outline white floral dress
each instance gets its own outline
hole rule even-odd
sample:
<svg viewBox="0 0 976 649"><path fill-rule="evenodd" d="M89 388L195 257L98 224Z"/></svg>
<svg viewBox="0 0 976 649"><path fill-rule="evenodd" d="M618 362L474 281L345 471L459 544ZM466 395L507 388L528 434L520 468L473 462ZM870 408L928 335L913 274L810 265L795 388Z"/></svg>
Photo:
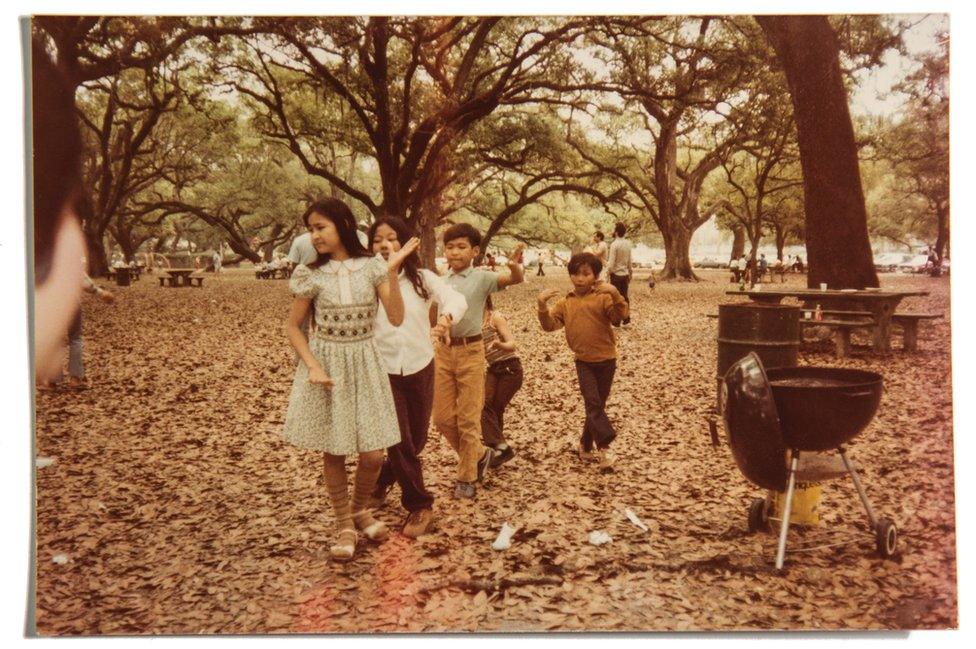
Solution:
<svg viewBox="0 0 976 649"><path fill-rule="evenodd" d="M303 264L296 267L290 281L290 289L296 296L312 299L315 309L316 330L309 342L312 353L335 384L330 390L308 382L308 367L300 359L295 375L282 434L285 440L300 447L336 455L346 455L386 448L400 442L401 436L386 368L374 341L374 319L377 308L376 286L387 278L387 264L381 259L360 257L340 262L332 261L314 270Z"/></svg>

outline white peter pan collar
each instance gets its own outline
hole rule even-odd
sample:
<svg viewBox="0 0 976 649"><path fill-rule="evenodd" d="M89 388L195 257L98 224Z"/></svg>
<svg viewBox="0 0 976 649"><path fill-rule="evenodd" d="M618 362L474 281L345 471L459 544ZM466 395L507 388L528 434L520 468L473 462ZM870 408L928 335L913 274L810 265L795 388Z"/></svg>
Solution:
<svg viewBox="0 0 976 649"><path fill-rule="evenodd" d="M339 294L339 304L351 304L353 300L351 287L349 278L351 273L361 270L370 259L369 257L356 257L341 261L331 260L321 268L327 273L338 276Z"/></svg>
<svg viewBox="0 0 976 649"><path fill-rule="evenodd" d="M326 272L343 274L359 270L369 261L370 257L354 257L342 261L330 260L323 268Z"/></svg>

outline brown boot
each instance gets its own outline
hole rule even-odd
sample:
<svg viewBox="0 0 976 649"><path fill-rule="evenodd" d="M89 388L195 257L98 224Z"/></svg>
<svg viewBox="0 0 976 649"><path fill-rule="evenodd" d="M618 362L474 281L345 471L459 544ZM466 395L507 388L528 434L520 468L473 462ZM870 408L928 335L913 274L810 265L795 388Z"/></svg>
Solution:
<svg viewBox="0 0 976 649"><path fill-rule="evenodd" d="M428 508L424 508L410 513L407 518L403 527L403 534L410 538L416 538L428 532L433 524L433 517L432 510Z"/></svg>

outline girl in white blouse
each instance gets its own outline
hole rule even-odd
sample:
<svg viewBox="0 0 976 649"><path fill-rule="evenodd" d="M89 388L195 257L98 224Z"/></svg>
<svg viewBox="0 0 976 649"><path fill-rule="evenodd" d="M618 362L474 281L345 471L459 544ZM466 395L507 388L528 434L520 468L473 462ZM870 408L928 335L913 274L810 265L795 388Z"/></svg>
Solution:
<svg viewBox="0 0 976 649"><path fill-rule="evenodd" d="M434 368L434 353L432 339L444 339L449 333L451 324L460 320L466 312L467 305L464 297L433 272L419 267L420 260L416 254L410 254L403 262L399 276L400 290L404 305L403 322L397 326L391 324L381 305L376 316L375 339L388 372L401 434L401 442L387 449L387 455L377 485L376 500L381 501L394 481L401 487L401 503L408 513L403 528L404 535L415 537L427 531L433 521L432 507L434 499L424 484L419 455L426 444L433 398ZM398 217L383 217L373 223L368 234L373 251L386 259L401 250L401 245L415 237L414 229ZM437 324L431 329L430 314L433 305L437 308Z"/></svg>

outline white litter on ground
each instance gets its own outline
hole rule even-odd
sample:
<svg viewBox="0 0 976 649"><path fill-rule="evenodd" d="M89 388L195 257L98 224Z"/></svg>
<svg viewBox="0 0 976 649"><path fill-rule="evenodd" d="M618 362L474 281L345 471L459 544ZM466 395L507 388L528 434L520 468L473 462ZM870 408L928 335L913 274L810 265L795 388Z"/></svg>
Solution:
<svg viewBox="0 0 976 649"><path fill-rule="evenodd" d="M644 531L649 531L648 527L633 511L628 508L624 512L626 516L633 524L639 528Z"/></svg>
<svg viewBox="0 0 976 649"><path fill-rule="evenodd" d="M492 544L492 549L499 551L508 550L511 546L511 538L517 530L517 528L510 526L506 521L502 526L498 536Z"/></svg>
<svg viewBox="0 0 976 649"><path fill-rule="evenodd" d="M55 564L62 565L67 564L69 560L68 556L63 554L53 556L52 560Z"/></svg>
<svg viewBox="0 0 976 649"><path fill-rule="evenodd" d="M35 462L36 468L45 468L50 466L55 463L55 458L45 457L36 457Z"/></svg>
<svg viewBox="0 0 976 649"><path fill-rule="evenodd" d="M609 534L601 530L596 530L589 533L588 542L593 545L598 546L611 542L612 538Z"/></svg>

